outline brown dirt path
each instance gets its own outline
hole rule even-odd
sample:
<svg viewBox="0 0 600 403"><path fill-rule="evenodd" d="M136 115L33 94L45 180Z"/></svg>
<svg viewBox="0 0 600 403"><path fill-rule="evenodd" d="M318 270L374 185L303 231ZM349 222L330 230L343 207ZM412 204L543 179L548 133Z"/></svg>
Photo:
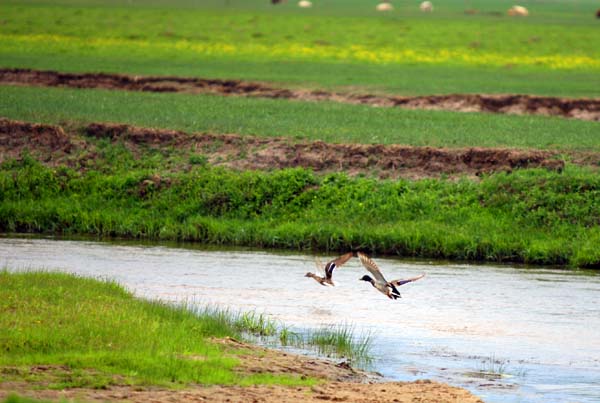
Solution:
<svg viewBox="0 0 600 403"><path fill-rule="evenodd" d="M421 109L514 114L529 114L562 117L593 121L600 121L600 99L579 98L581 99L510 94L503 95L461 94L418 96L394 96L363 94L353 94L315 90L277 88L261 83L244 81L177 77L169 76L138 76L102 73L64 73L53 71L42 71L27 69L0 69L0 84L84 88L98 88L120 90L157 92L210 93L225 96L240 96L291 99L307 101L330 101L353 104L363 104L382 107L398 107L412 109Z"/></svg>
<svg viewBox="0 0 600 403"><path fill-rule="evenodd" d="M0 382L0 401L11 393L38 398L55 400L64 399L88 402L124 402L141 403L176 402L185 403L208 402L261 402L268 403L291 402L321 402L325 401L363 403L395 402L406 403L484 403L465 389L427 380L421 380L414 382L383 382L381 377L354 369L344 362L338 364L328 361L271 350L230 339L215 340L224 346L236 351L235 356L241 360L240 372L248 374L255 373L267 373L315 377L324 380L321 384L311 387L257 386L244 387L238 386L207 386L195 385L179 390L151 387L112 386L107 389L76 388L61 390L50 390L41 383L36 384L20 381ZM51 366L35 366L29 370L38 373L57 369Z"/></svg>
<svg viewBox="0 0 600 403"><path fill-rule="evenodd" d="M28 123L0 118L0 162L9 158L19 158L25 150L49 165L63 164L81 169L92 166L98 155L94 139L103 138L122 144L140 159L149 150L159 150L165 155L179 154L183 165L171 167L172 171L188 169L189 155L202 155L208 164L244 170L248 169L269 170L293 167L306 167L320 173L345 172L351 175L361 174L383 178L396 178L401 177L414 179L446 175L451 177L466 176L476 176L486 173L538 167L559 171L564 167L564 153L550 151L491 148L462 148L452 149L395 145L333 144L321 142L301 142L288 138L243 136L232 134L220 135L205 133L192 134L176 131L152 129L116 124L93 123L83 127L62 127L53 125ZM569 156L574 164L597 166L600 162L600 153L577 154L573 153Z"/></svg>

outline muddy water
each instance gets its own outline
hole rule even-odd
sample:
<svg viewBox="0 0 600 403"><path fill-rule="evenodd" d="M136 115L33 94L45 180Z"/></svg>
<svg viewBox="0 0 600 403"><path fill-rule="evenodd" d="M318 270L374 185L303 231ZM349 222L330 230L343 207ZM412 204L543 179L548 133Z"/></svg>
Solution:
<svg viewBox="0 0 600 403"><path fill-rule="evenodd" d="M311 256L260 252L207 250L176 247L32 239L0 238L0 265L18 269L37 268L58 269L90 276L116 279L140 296L170 300L185 300L265 313L298 329L317 327L326 324L353 324L356 332L371 332L374 336L374 369L395 380L436 379L467 388L489 402L599 402L600 395L600 276L555 270L431 263L417 263L386 259L376 259L389 279L426 274L424 279L401 287L402 299L393 301L378 293L367 283L357 281L364 271L356 258L335 273L337 288L324 288L303 275L315 267ZM502 377L482 374L486 371L502 373Z"/></svg>

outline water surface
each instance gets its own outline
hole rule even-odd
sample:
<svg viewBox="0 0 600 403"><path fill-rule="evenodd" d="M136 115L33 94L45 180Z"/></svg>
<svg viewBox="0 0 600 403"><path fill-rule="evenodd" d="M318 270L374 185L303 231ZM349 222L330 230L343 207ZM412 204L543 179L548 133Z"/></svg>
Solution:
<svg viewBox="0 0 600 403"><path fill-rule="evenodd" d="M89 276L115 279L140 296L173 301L186 300L201 304L216 304L236 310L256 310L299 329L319 327L325 324L353 324L357 333L374 333L374 369L395 380L433 379L468 388L489 403L520 402L599 402L600 395L600 276L558 270L431 263L418 263L379 258L375 259L388 279L411 277L425 272L426 278L400 288L403 298L396 301L389 300L366 283L358 281L365 271L355 258L335 273L336 288L323 287L302 275L315 269L313 256L295 254L231 250L225 251L151 245L120 244L44 239L0 238L0 265L16 269L56 269ZM486 372L502 372L502 377L481 375Z"/></svg>

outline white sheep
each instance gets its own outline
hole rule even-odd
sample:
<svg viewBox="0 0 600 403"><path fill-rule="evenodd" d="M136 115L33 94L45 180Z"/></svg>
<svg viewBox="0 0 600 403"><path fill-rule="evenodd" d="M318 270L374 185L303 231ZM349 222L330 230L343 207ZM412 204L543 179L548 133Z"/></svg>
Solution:
<svg viewBox="0 0 600 403"><path fill-rule="evenodd" d="M388 2L382 2L376 6L376 10L379 11L391 11L393 10L393 6Z"/></svg>
<svg viewBox="0 0 600 403"><path fill-rule="evenodd" d="M302 8L308 8L312 7L312 2L307 0L301 0L300 2L299 0L298 6Z"/></svg>
<svg viewBox="0 0 600 403"><path fill-rule="evenodd" d="M510 16L528 16L529 14L528 10L525 7L517 5L513 5L508 11L507 14Z"/></svg>
<svg viewBox="0 0 600 403"><path fill-rule="evenodd" d="M419 7L422 12L432 12L433 10L433 4L429 1L423 1L420 5L420 7Z"/></svg>

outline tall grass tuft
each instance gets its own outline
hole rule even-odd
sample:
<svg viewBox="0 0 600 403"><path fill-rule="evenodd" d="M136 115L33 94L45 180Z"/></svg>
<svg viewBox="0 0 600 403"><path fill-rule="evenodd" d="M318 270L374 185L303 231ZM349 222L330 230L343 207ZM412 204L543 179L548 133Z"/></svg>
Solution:
<svg viewBox="0 0 600 403"><path fill-rule="evenodd" d="M326 325L308 334L307 339L308 343L315 346L317 350L320 354L341 356L359 363L368 363L371 359L369 355L372 342L372 335L369 333L357 335L353 326L345 324L337 325Z"/></svg>
<svg viewBox="0 0 600 403"><path fill-rule="evenodd" d="M285 347L289 346L316 352L318 355L336 358L347 358L360 365L371 362L370 351L373 336L369 333L356 334L354 326L348 324L324 325L316 329L308 329L294 330L289 326L269 317L264 313L237 311L215 306L200 306L196 304L186 303L184 305L197 315L210 321L215 320L224 327L238 332L239 337L245 337L251 340L258 340L265 343Z"/></svg>

